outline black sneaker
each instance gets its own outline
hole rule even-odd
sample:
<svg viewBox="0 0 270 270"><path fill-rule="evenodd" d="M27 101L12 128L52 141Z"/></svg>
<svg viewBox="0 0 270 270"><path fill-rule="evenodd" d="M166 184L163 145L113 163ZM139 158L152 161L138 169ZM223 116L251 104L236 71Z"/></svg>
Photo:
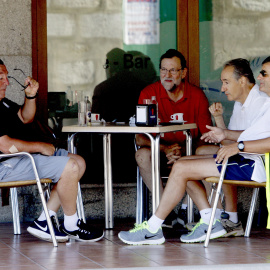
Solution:
<svg viewBox="0 0 270 270"><path fill-rule="evenodd" d="M78 225L79 229L74 231L69 231L64 227L64 223L61 224L59 228L60 231L68 235L70 237L68 238L74 239L79 241L92 242L98 241L103 238L104 234L103 230L99 230L92 228L85 223L84 223L82 219L79 219L77 223L77 227Z"/></svg>
<svg viewBox="0 0 270 270"><path fill-rule="evenodd" d="M162 225L162 227L171 228L173 228L177 223L177 216L175 212L173 210L167 217L164 221Z"/></svg>
<svg viewBox="0 0 270 270"><path fill-rule="evenodd" d="M52 242L52 240L51 236L47 222L47 220L43 221L38 221L37 219L33 221L33 222L27 229L28 232L34 236L46 241ZM56 221L54 216L51 217L53 227L55 234L57 242L64 242L68 241L68 237L67 234L60 232L58 228L57 227Z"/></svg>
<svg viewBox="0 0 270 270"><path fill-rule="evenodd" d="M178 212L177 222L183 226L185 227L185 226L187 222L187 209L182 209L180 208Z"/></svg>

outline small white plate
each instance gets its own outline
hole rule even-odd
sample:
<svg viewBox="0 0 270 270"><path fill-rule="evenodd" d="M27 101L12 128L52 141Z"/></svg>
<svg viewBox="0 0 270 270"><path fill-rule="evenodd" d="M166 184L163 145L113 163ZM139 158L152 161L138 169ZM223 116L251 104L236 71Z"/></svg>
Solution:
<svg viewBox="0 0 270 270"><path fill-rule="evenodd" d="M171 120L168 122L175 123L184 123L188 121L179 121Z"/></svg>
<svg viewBox="0 0 270 270"><path fill-rule="evenodd" d="M98 122L91 122L91 125L94 126L98 126L103 124L103 122L99 121L100 122L96 121Z"/></svg>

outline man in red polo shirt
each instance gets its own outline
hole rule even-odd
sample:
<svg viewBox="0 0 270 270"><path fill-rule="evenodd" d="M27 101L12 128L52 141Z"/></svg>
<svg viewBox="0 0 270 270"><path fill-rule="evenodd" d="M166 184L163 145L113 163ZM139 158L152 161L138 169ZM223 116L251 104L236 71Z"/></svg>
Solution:
<svg viewBox="0 0 270 270"><path fill-rule="evenodd" d="M177 50L171 49L161 56L159 65L160 71L160 81L154 83L143 89L140 95L138 103L143 104L143 99L151 99L152 96L155 96L158 103L158 117L161 122L168 122L172 120L171 115L178 113L183 113L183 119L189 123L197 123L197 129L191 130L193 141L193 154L199 145L201 134L207 132L206 125L212 125L211 116L208 109L209 105L208 101L203 91L199 88L189 83L185 80L187 73L186 61L183 55ZM161 166L168 165L172 165L182 156L186 154L186 138L182 131L173 133L167 133L160 139L161 162ZM150 141L146 135L140 134L136 136L136 143L140 148L136 153L136 160L139 167L142 178L150 191L152 190L151 173L151 160ZM161 181L160 190L162 196L163 190Z"/></svg>

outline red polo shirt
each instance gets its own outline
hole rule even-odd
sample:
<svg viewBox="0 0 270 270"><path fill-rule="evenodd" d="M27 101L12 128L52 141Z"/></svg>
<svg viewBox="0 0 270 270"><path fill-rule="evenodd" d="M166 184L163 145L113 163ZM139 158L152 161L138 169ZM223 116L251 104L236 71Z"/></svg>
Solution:
<svg viewBox="0 0 270 270"><path fill-rule="evenodd" d="M185 81L185 88L183 97L179 101L175 102L170 99L165 89L162 85L160 81L152 84L143 89L141 92L138 103L143 105L143 99L151 99L152 96L156 96L158 104L158 116L161 122L169 122L171 119L171 115L175 113L183 113L183 118L186 123L196 123L198 128L191 130L193 141L196 145L196 139L198 143L200 138L203 133L207 132L206 125L212 125L211 116L209 110L209 104L207 98L202 90L196 86L192 85ZM184 144L186 138L183 132L178 132L174 133L166 133L162 139L169 143L176 143ZM201 140L200 144L203 142Z"/></svg>

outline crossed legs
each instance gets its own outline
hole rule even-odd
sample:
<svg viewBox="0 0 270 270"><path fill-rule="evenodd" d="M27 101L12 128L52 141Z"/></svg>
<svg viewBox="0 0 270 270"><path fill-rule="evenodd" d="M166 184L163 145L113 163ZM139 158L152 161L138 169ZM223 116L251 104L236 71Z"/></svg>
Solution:
<svg viewBox="0 0 270 270"><path fill-rule="evenodd" d="M76 202L78 190L78 183L85 171L86 166L83 158L77 155L69 153L68 155L70 158L66 165L62 174L57 184L55 184L51 192L50 198L47 204L48 209L52 210L56 213L62 205L63 210L66 215L72 215L76 213Z"/></svg>

